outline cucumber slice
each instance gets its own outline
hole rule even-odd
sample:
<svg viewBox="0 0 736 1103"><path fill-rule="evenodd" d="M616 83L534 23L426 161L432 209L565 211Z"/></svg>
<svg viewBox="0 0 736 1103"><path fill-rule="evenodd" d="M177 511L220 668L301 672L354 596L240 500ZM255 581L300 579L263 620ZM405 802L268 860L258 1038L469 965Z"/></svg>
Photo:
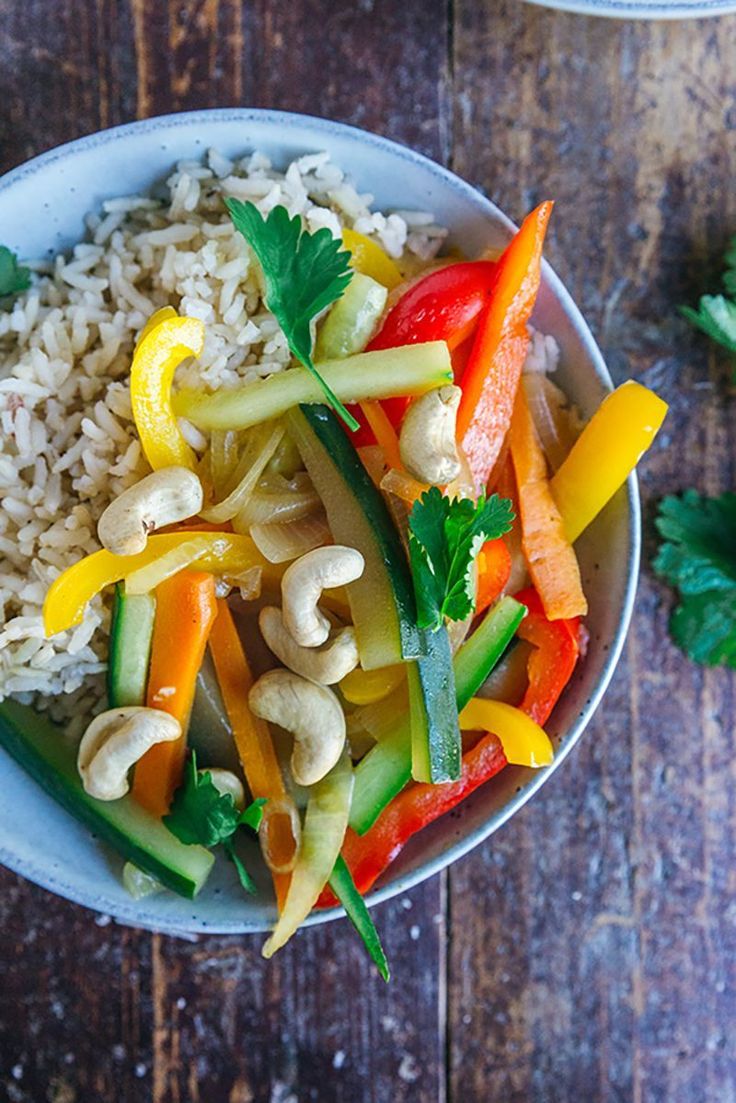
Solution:
<svg viewBox="0 0 736 1103"><path fill-rule="evenodd" d="M361 761L355 769L355 786L349 825L360 835L367 832L387 805L410 780L412 771L412 736L410 721L406 719L398 724L395 731L380 741ZM490 611L475 631L459 650L454 659L456 705L458 714L476 693L505 652L526 612L525 607L510 597L505 597Z"/></svg>
<svg viewBox="0 0 736 1103"><path fill-rule="evenodd" d="M155 599L151 594L132 595L126 594L124 584L118 583L115 588L112 615L107 684L109 707L139 706L145 703L155 612Z"/></svg>
<svg viewBox="0 0 736 1103"><path fill-rule="evenodd" d="M348 402L422 393L454 381L449 351L445 342L436 341L386 350L367 352L343 359L325 361L319 364L319 374L339 400ZM273 374L265 379L246 384L236 389L221 389L210 395L198 390L181 390L173 395L175 414L186 417L202 429L242 429L280 416L301 403L320 403L325 395L322 387L309 372L300 367Z"/></svg>
<svg viewBox="0 0 736 1103"><path fill-rule="evenodd" d="M322 360L341 359L361 352L369 342L386 305L388 290L370 277L355 271L345 291L330 310L319 331L315 351L315 361L319 364Z"/></svg>
<svg viewBox="0 0 736 1103"><path fill-rule="evenodd" d="M435 632L425 631L424 636L427 647L426 656L409 665L408 672L412 758L411 772L414 780L435 783L458 780L461 769L462 747L457 708L455 704L456 692L452 657L446 628L442 627Z"/></svg>
<svg viewBox="0 0 736 1103"><path fill-rule="evenodd" d="M7 699L0 706L0 745L63 807L123 857L173 891L187 898L193 898L204 885L214 861L213 854L201 847L184 845L156 818L127 796L112 802L97 801L84 791L76 769L76 751L67 743L61 730L29 707Z"/></svg>
<svg viewBox="0 0 736 1103"><path fill-rule="evenodd" d="M359 549L365 559L364 575L347 589L363 669L371 670L421 656L426 648L423 636L416 624L416 607L411 574L400 538L381 493L372 482L350 440L332 412L322 405L304 405L286 415L288 429L298 448L315 487L325 507L334 541Z"/></svg>

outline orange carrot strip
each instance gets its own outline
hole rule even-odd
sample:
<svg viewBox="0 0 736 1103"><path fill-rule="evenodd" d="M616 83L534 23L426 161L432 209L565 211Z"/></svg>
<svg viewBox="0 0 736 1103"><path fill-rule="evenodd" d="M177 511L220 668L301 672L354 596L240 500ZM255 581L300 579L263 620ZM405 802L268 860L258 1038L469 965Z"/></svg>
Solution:
<svg viewBox="0 0 736 1103"><path fill-rule="evenodd" d="M360 403L361 410L372 431L377 442L383 451L386 464L391 468L403 471L403 466L400 456L398 436L396 432L380 402L367 400Z"/></svg>
<svg viewBox="0 0 736 1103"><path fill-rule="evenodd" d="M225 600L219 600L216 620L211 631L209 643L220 689L233 733L234 739L244 773L253 798L283 799L287 794L281 769L266 722L254 715L248 704L248 693L254 681L230 610ZM293 852L294 839L284 817L279 816L273 828L271 842L278 864L287 864ZM288 890L291 875L272 873L279 911Z"/></svg>
<svg viewBox="0 0 736 1103"><path fill-rule="evenodd" d="M147 695L147 706L165 711L180 721L183 734L178 741L155 745L145 754L136 767L132 793L138 802L156 816L167 814L174 792L181 781L186 751L186 732L194 696L197 675L201 665L209 633L216 614L214 576L208 572L180 571L156 587L156 609Z"/></svg>
<svg viewBox="0 0 736 1103"><path fill-rule="evenodd" d="M522 529L522 545L530 574L549 620L568 619L587 613L587 604L583 591L575 552L566 537L561 516L553 499L547 474L546 461L527 404L524 392L521 387L517 394L509 436L512 461L516 476Z"/></svg>

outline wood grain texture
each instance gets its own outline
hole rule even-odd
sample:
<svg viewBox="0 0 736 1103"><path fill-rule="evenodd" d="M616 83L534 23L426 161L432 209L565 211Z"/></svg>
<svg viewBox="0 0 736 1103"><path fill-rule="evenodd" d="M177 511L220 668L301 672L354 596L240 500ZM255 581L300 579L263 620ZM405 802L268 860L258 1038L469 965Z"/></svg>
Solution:
<svg viewBox="0 0 736 1103"><path fill-rule="evenodd" d="M602 709L573 758L505 829L450 872L376 911L395 975L388 990L372 972L346 923L303 933L268 966L259 957L260 939L207 938L189 942L126 930L0 871L0 1099L15 1103L85 1103L89 1100L167 1103L571 1103L734 1103L736 1099L736 982L734 736L736 705L733 676L690 666L665 639L670 597L647 568L654 543L649 521L637 611L626 653ZM713 493L735 483L734 398L727 365L676 317L675 305L713 287L724 242L736 225L736 18L664 25L620 24L553 13L511 0L360 0L349 6L318 0L0 0L0 166L3 170L48 147L104 126L166 111L244 103L326 115L388 134L452 164L517 219L544 196L557 198L549 256L581 305L618 381L632 375L657 388L673 407L665 432L644 467L644 503L689 484Z"/></svg>

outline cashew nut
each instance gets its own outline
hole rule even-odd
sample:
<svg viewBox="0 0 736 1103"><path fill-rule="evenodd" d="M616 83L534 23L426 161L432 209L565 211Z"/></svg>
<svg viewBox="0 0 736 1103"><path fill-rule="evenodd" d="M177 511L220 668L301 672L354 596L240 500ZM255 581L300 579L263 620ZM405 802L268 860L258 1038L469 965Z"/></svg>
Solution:
<svg viewBox="0 0 736 1103"><path fill-rule="evenodd" d="M285 626L281 611L272 605L262 608L259 617L259 626L265 642L276 657L293 672L320 684L330 685L338 682L358 665L359 657L354 628L350 626L340 630L320 648L305 648L298 645Z"/></svg>
<svg viewBox="0 0 736 1103"><path fill-rule="evenodd" d="M181 725L174 717L160 710L135 706L130 706L106 711L94 718L87 728L79 746L77 764L85 791L96 800L111 801L120 798L128 792L128 772L152 746L162 742L174 741L182 736Z"/></svg>
<svg viewBox="0 0 736 1103"><path fill-rule="evenodd" d="M411 404L403 420L399 442L401 459L408 471L416 478L431 485L445 485L457 477L460 471L460 464L456 444L456 425L458 408L462 392L457 386L448 385L426 393Z"/></svg>
<svg viewBox="0 0 736 1103"><path fill-rule="evenodd" d="M220 795L230 795L236 808L241 812L245 806L245 791L242 782L232 771L217 767L209 767L198 770L199 775L209 774L214 787Z"/></svg>
<svg viewBox="0 0 736 1103"><path fill-rule="evenodd" d="M314 549L293 562L284 573L282 580L283 618L286 628L298 645L309 648L319 646L327 640L331 626L329 621L316 606L324 589L345 585L361 577L365 566L364 557L355 549L337 544Z"/></svg>
<svg viewBox="0 0 736 1103"><path fill-rule="evenodd" d="M252 687L249 694L249 703L252 711L261 718L278 725L294 735L294 744L291 759L291 772L298 785L310 786L321 780L337 762L345 742L346 728L344 715L336 694L326 687L307 680L287 670L278 669L267 672Z"/></svg>
<svg viewBox="0 0 736 1103"><path fill-rule="evenodd" d="M148 535L157 528L187 519L199 513L203 503L203 490L199 478L193 471L181 466L169 466L153 472L126 490L108 505L98 522L98 537L104 548L117 555L134 555L145 550Z"/></svg>

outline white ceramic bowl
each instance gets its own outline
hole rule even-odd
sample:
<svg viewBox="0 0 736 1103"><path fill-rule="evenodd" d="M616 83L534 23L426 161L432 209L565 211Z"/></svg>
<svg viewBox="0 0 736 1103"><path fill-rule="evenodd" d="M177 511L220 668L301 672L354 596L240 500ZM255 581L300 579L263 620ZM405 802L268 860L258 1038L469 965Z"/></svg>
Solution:
<svg viewBox="0 0 736 1103"><path fill-rule="evenodd" d="M674 20L718 16L736 12L736 0L527 0L529 2L550 8L578 14L603 16L613 18L635 20Z"/></svg>
<svg viewBox="0 0 736 1103"><path fill-rule="evenodd" d="M3 242L27 259L66 249L83 237L83 215L106 198L146 190L167 174L178 159L197 157L212 146L231 157L259 148L280 166L302 153L327 150L362 188L373 193L378 208L429 208L451 231L451 241L471 256L488 246L502 246L512 233L512 224L494 205L453 174L420 155L380 137L325 120L263 110L225 109L168 116L115 128L60 147L17 168L0 180L0 220ZM554 766L539 772L509 767L464 803L459 814L439 821L415 838L369 898L371 903L383 900L429 877L479 843L504 822L542 785L575 745L606 688L620 653L633 604L639 557L639 510L636 484L632 478L578 543L582 572L589 603L590 649L556 710L549 729L558 746ZM251 932L267 929L276 914L263 872L259 897L245 898L228 863L218 862L210 882L193 903L167 893L137 903L126 893L118 877L121 862L62 810L0 749L0 862L53 892L134 925L169 931ZM612 384L601 355L581 315L553 271L547 265L534 319L540 330L554 335L562 347L561 383L587 416L592 413ZM333 910L311 917L310 922L323 922L339 913Z"/></svg>

